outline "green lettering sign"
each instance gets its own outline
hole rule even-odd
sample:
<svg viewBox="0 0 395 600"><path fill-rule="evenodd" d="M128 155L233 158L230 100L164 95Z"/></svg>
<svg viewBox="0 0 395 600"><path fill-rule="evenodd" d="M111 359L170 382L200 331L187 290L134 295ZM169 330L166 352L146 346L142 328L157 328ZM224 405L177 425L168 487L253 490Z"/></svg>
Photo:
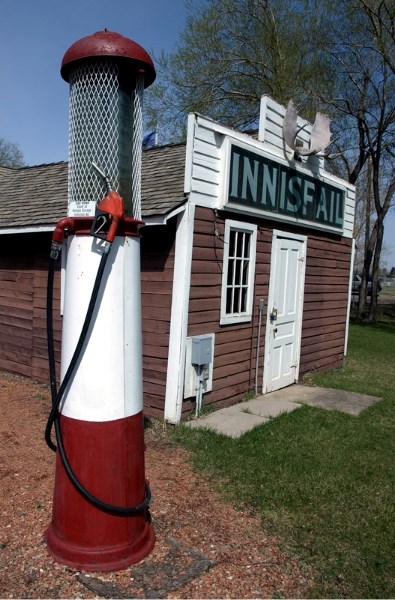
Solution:
<svg viewBox="0 0 395 600"><path fill-rule="evenodd" d="M256 153L231 144L230 173L228 202L248 207L262 213L275 213L279 219L282 214L292 218L297 222L301 220L341 230L343 226L344 202L344 190L327 183L289 167L276 162Z"/></svg>

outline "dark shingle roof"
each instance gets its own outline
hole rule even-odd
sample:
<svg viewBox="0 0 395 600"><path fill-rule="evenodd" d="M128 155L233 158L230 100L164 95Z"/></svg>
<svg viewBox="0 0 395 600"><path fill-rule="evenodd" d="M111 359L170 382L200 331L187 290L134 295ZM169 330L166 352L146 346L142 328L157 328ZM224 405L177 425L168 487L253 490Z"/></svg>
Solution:
<svg viewBox="0 0 395 600"><path fill-rule="evenodd" d="M177 144L177 145L158 147L143 151L142 156L142 179L141 183L142 205L142 216L165 215L178 205L181 201L185 200L184 189L185 161L186 148L185 144Z"/></svg>
<svg viewBox="0 0 395 600"><path fill-rule="evenodd" d="M68 166L67 162L55 163L14 169L0 166L0 229L32 227L48 225L52 225L67 214L67 188ZM157 147L142 152L142 213L143 217L167 214L186 200L184 192L185 144Z"/></svg>
<svg viewBox="0 0 395 600"><path fill-rule="evenodd" d="M0 228L21 227L52 224L67 213L67 162L14 169L0 166Z"/></svg>

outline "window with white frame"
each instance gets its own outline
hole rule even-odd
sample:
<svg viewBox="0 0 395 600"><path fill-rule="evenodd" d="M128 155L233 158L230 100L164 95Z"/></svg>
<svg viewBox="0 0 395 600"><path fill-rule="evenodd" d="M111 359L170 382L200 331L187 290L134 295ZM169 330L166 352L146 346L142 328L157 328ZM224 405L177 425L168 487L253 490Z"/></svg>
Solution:
<svg viewBox="0 0 395 600"><path fill-rule="evenodd" d="M230 220L225 220L224 256L222 281L221 312L220 324L250 321L252 314L253 292L255 272L256 246L257 229L256 225Z"/></svg>

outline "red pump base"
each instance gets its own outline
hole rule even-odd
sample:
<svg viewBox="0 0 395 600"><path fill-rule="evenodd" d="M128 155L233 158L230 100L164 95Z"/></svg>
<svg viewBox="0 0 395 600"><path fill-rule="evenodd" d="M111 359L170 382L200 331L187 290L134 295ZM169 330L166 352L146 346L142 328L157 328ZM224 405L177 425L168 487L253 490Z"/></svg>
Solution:
<svg viewBox="0 0 395 600"><path fill-rule="evenodd" d="M49 553L56 561L77 569L91 572L120 570L140 561L152 551L155 543L155 535L150 523L148 511L144 510L132 516L118 516L96 508L81 495L69 480L59 456L57 454L52 522L44 535ZM77 477L91 493L109 504L120 506L133 506L142 502L145 494L143 420L143 412L127 418L108 422L86 422L61 415L61 425L64 444L70 463Z"/></svg>

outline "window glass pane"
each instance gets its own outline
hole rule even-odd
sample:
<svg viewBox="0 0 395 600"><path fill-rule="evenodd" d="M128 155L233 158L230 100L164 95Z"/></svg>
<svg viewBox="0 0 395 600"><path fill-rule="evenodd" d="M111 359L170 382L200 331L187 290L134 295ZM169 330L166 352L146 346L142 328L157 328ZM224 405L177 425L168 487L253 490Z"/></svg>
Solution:
<svg viewBox="0 0 395 600"><path fill-rule="evenodd" d="M227 289L226 302L226 312L227 314L231 314L233 311L233 289L232 287L228 287Z"/></svg>
<svg viewBox="0 0 395 600"><path fill-rule="evenodd" d="M236 260L235 263L235 271L234 284L236 285L240 285L241 281L241 271L242 261L238 260Z"/></svg>
<svg viewBox="0 0 395 600"><path fill-rule="evenodd" d="M243 287L241 290L241 301L240 312L246 312L247 308L247 296L248 288L243 286Z"/></svg>
<svg viewBox="0 0 395 600"><path fill-rule="evenodd" d="M238 232L238 236L237 240L236 251L238 257L243 257L244 255L244 243L245 235L247 235L243 232Z"/></svg>
<svg viewBox="0 0 395 600"><path fill-rule="evenodd" d="M229 259L228 264L227 283L227 285L232 285L234 281L234 261L233 259Z"/></svg>
<svg viewBox="0 0 395 600"><path fill-rule="evenodd" d="M233 313L237 313L240 312L239 304L240 300L240 288L235 286L234 291L233 309Z"/></svg>
<svg viewBox="0 0 395 600"><path fill-rule="evenodd" d="M234 257L235 255L235 242L237 234L237 232L233 230L230 230L229 241L229 257Z"/></svg>
<svg viewBox="0 0 395 600"><path fill-rule="evenodd" d="M251 234L249 233L245 233L245 242L244 255L245 257L249 257L250 255L250 246Z"/></svg>
<svg viewBox="0 0 395 600"><path fill-rule="evenodd" d="M222 308L223 314L229 317L235 317L247 315L250 310L251 302L249 284L251 276L251 254L253 251L255 256L255 248L251 248L255 233L254 227L246 224L244 230L242 223L239 230L237 224L233 224L225 228L225 233L227 245L227 263L224 267L223 278L223 304Z"/></svg>
<svg viewBox="0 0 395 600"><path fill-rule="evenodd" d="M248 260L244 260L243 262L242 275L242 282L240 282L244 285L247 285L248 283L249 266L249 262Z"/></svg>

